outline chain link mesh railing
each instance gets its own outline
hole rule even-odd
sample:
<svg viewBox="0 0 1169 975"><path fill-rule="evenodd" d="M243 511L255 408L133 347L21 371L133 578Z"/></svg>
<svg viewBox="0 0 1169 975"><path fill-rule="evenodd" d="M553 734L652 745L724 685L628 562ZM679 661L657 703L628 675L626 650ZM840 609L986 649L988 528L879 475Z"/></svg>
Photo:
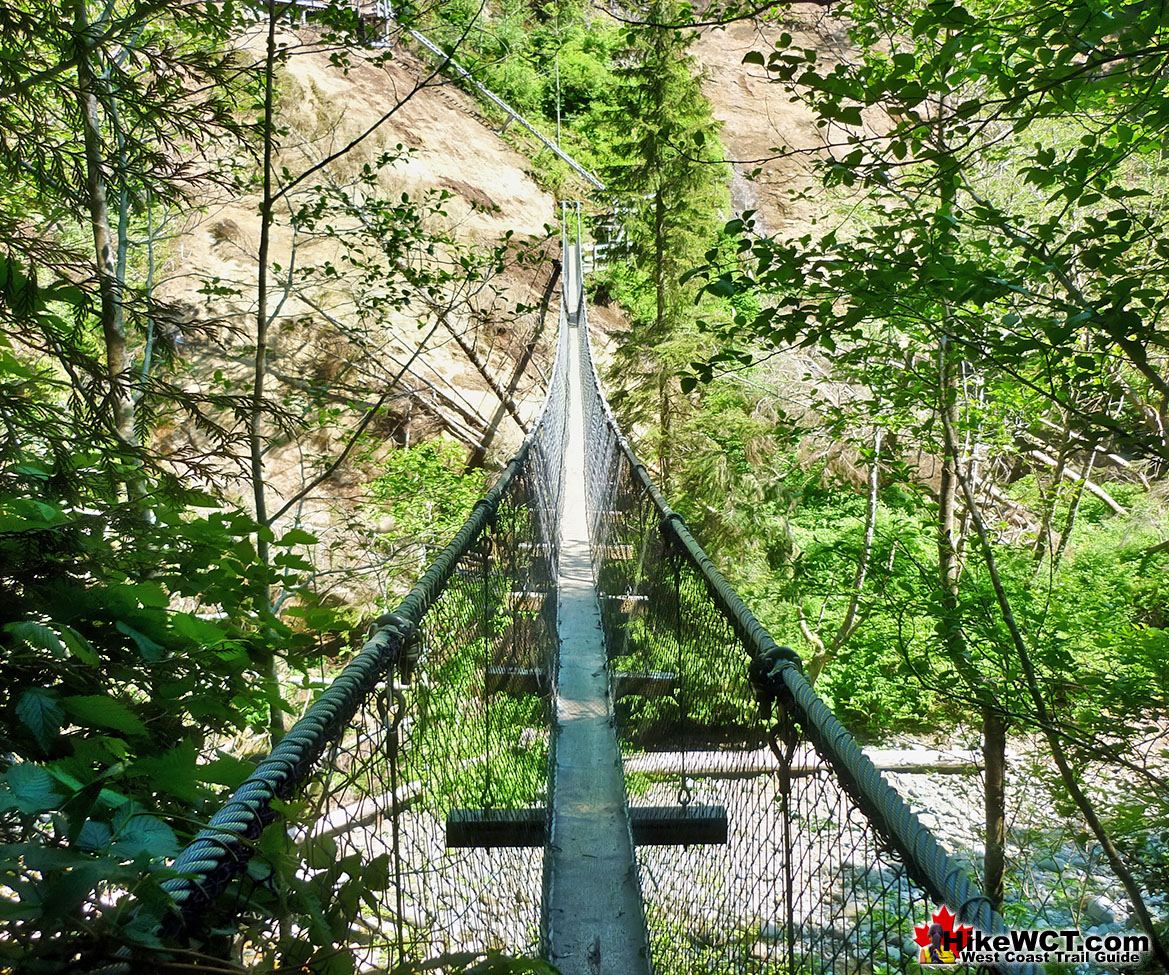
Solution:
<svg viewBox="0 0 1169 975"><path fill-rule="evenodd" d="M496 483L395 612L376 621L362 650L175 861L176 878L164 884L177 905L163 922L163 940L250 967L320 973L385 970L405 960L432 959L446 952L494 949L534 953L539 940L540 849L447 848L446 821L452 810L514 809L546 805L550 687L541 679L535 692L508 694L508 676L522 670L538 675L554 673L557 547L566 417L567 328L562 310L559 345L547 398L536 426Z"/></svg>
<svg viewBox="0 0 1169 975"><path fill-rule="evenodd" d="M514 827L531 816L500 817L513 831L505 847L447 846L451 811L549 809L547 762L556 630L557 531L562 497L569 329L563 309L557 358L542 418L518 454L396 612L378 620L361 652L181 855L166 886L176 904L163 925L163 940L249 967L329 973L387 970L403 961L492 948L532 953L539 940L542 829L518 844ZM683 844L640 846L638 863L655 971L666 973L904 972L918 960L913 930L942 902L983 932L1002 930L1001 921L806 683L794 652L775 644L666 504L616 425L602 394L592 359L583 297L571 288L583 374L588 517L629 805L683 808L682 818L727 820L726 843L710 842L711 831L680 829ZM565 278L580 283L579 240L569 269Z"/></svg>
<svg viewBox="0 0 1169 975"><path fill-rule="evenodd" d="M618 427L601 390L590 347L584 302L578 315L589 452L586 464L591 539L630 807L681 804L697 819L726 813L727 843L638 847L638 864L656 973L848 973L905 971L919 962L914 926L930 924L930 913L943 903L956 910L961 921L985 931L1003 931L1002 920L873 766L804 679L796 653L776 644L737 596L657 490Z"/></svg>

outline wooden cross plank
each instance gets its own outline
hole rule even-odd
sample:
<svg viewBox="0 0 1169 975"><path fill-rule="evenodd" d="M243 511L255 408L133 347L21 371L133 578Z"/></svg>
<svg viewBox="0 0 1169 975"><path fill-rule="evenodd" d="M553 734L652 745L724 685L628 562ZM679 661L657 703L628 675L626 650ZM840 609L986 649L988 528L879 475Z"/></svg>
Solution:
<svg viewBox="0 0 1169 975"><path fill-rule="evenodd" d="M448 813L446 823L447 848L502 848L543 846L547 838L547 813L542 806L516 809L455 809ZM682 846L726 844L728 834L728 820L725 806L719 805L633 807L629 811L634 845Z"/></svg>

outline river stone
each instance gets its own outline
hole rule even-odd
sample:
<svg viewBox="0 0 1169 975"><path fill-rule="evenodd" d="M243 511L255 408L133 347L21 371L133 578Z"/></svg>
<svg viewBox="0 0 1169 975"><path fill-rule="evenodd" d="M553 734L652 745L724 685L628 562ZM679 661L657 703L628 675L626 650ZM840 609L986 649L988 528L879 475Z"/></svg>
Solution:
<svg viewBox="0 0 1169 975"><path fill-rule="evenodd" d="M750 956L753 960L762 961L770 961L775 950L773 946L763 941L755 942L750 950Z"/></svg>
<svg viewBox="0 0 1169 975"><path fill-rule="evenodd" d="M1085 916L1095 925L1105 925L1114 924L1117 919L1117 905L1107 897L1101 896L1085 897L1081 904L1081 908Z"/></svg>
<svg viewBox="0 0 1169 975"><path fill-rule="evenodd" d="M702 917L694 920L689 936L692 943L702 947L722 947L731 942L731 936L726 924L718 918Z"/></svg>
<svg viewBox="0 0 1169 975"><path fill-rule="evenodd" d="M767 920L760 926L759 937L765 941L774 943L781 942L784 938L784 926L780 923L773 920Z"/></svg>

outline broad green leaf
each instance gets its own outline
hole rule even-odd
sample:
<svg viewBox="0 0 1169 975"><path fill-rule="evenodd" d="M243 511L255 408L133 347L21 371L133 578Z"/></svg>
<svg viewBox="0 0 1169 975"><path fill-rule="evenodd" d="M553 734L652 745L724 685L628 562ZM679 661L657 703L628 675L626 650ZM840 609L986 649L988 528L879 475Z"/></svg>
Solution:
<svg viewBox="0 0 1169 975"><path fill-rule="evenodd" d="M838 112L833 116L844 125L859 126L862 124L861 108L858 106L846 106L840 108ZM851 160L848 164L852 165Z"/></svg>
<svg viewBox="0 0 1169 975"><path fill-rule="evenodd" d="M43 293L46 300L59 301L76 306L83 306L86 300L84 292L75 285L67 284L57 284L46 289Z"/></svg>
<svg viewBox="0 0 1169 975"><path fill-rule="evenodd" d="M212 647L221 643L226 637L225 631L214 623L186 613L176 613L172 618L172 625L177 632L195 643L203 646Z"/></svg>
<svg viewBox="0 0 1169 975"><path fill-rule="evenodd" d="M96 667L100 665L100 657L96 650L87 639L71 627L62 625L60 637L72 655L79 660L90 666Z"/></svg>
<svg viewBox="0 0 1169 975"><path fill-rule="evenodd" d="M43 750L47 751L50 744L59 732L63 718L63 713L52 692L41 688L31 688L22 695L15 708L16 714L21 721L31 732Z"/></svg>
<svg viewBox="0 0 1169 975"><path fill-rule="evenodd" d="M79 793L87 787L88 783L84 783L76 777L70 774L58 764L49 767L48 770L54 779L72 792ZM116 808L130 801L127 796L108 788L102 788L97 795L97 803L109 809ZM115 770L110 768L106 774L106 779Z"/></svg>
<svg viewBox="0 0 1169 975"><path fill-rule="evenodd" d="M0 354L0 375L11 376L22 379L31 380L38 378L36 371L32 369L10 354Z"/></svg>
<svg viewBox="0 0 1169 975"><path fill-rule="evenodd" d="M170 605L170 596L164 587L156 581L139 581L132 586L132 594L143 607L163 608Z"/></svg>
<svg viewBox="0 0 1169 975"><path fill-rule="evenodd" d="M330 949L323 958L313 962L312 969L321 971L325 975L351 975L355 970L355 958L351 952L338 952Z"/></svg>
<svg viewBox="0 0 1169 975"><path fill-rule="evenodd" d="M79 848L92 851L103 850L111 843L112 831L108 824L90 819L85 822L77 838L76 844Z"/></svg>
<svg viewBox="0 0 1169 975"><path fill-rule="evenodd" d="M326 607L306 606L304 607L295 607L288 611L288 615L302 619L308 628L314 630L343 630L348 629L350 625L342 611Z"/></svg>
<svg viewBox="0 0 1169 975"><path fill-rule="evenodd" d="M283 553L275 556L273 560L273 565L278 568L297 569L308 571L313 569L313 564L302 556L298 554L290 553Z"/></svg>
<svg viewBox="0 0 1169 975"><path fill-rule="evenodd" d="M87 901L91 900L94 888L103 881L116 879L110 873L110 864L74 852L71 868L55 874L52 883L42 888L42 901L44 912L47 916L67 917L75 915Z"/></svg>
<svg viewBox="0 0 1169 975"><path fill-rule="evenodd" d="M304 854L306 863L310 869L326 869L336 860L338 852L335 840L328 834L308 841Z"/></svg>
<svg viewBox="0 0 1169 975"><path fill-rule="evenodd" d="M296 528L292 528L282 536L276 544L281 546L302 545L316 544L319 541L317 537L302 529Z"/></svg>
<svg viewBox="0 0 1169 975"><path fill-rule="evenodd" d="M30 842L31 843L14 844L6 849L10 854L18 854L20 862L27 868L39 871L62 870L75 865L79 858L76 852L63 847L47 846L42 843Z"/></svg>
<svg viewBox="0 0 1169 975"><path fill-rule="evenodd" d="M148 790L164 793L189 802L195 802L203 794L197 784L196 769L196 748L193 741L186 741L161 755L141 758L134 763L133 772L145 777Z"/></svg>
<svg viewBox="0 0 1169 975"><path fill-rule="evenodd" d="M24 814L35 814L55 809L61 799L55 789L53 777L44 769L31 763L20 763L10 767L0 780L7 788L7 794L0 793L0 810L14 808Z"/></svg>
<svg viewBox="0 0 1169 975"><path fill-rule="evenodd" d="M117 630L127 636L135 643L144 659L150 662L157 662L165 656L165 648L124 622L120 620L114 625Z"/></svg>
<svg viewBox="0 0 1169 975"><path fill-rule="evenodd" d="M63 698L61 703L67 713L83 726L107 728L134 736L147 736L147 730L140 717L133 712L127 705L111 697L103 695L82 695Z"/></svg>
<svg viewBox="0 0 1169 975"><path fill-rule="evenodd" d="M111 851L117 855L132 859L142 856L157 858L172 856L178 851L178 844L174 832L163 820L147 812L135 803L128 803L118 809L114 817Z"/></svg>
<svg viewBox="0 0 1169 975"><path fill-rule="evenodd" d="M225 786L234 789L244 782L255 769L254 764L220 752L219 757L204 764L196 766L193 774L198 781Z"/></svg>
<svg viewBox="0 0 1169 975"><path fill-rule="evenodd" d="M15 638L22 641L33 648L47 651L56 657L63 657L68 654L65 646L56 632L45 624L32 621L23 621L8 624L4 627L5 631Z"/></svg>

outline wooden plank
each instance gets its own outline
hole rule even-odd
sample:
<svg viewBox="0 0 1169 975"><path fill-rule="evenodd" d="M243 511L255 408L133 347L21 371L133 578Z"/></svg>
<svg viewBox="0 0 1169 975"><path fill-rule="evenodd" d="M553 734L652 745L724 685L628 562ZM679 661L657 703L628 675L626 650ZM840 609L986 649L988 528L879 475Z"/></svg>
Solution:
<svg viewBox="0 0 1169 975"><path fill-rule="evenodd" d="M633 594L601 594L602 607L611 611L615 610L628 616L643 616L648 609L649 597L645 595Z"/></svg>
<svg viewBox="0 0 1169 975"><path fill-rule="evenodd" d="M500 666L487 667L485 685L488 694L504 693L512 697L521 697L546 693L546 681L543 672L535 669Z"/></svg>
<svg viewBox="0 0 1169 975"><path fill-rule="evenodd" d="M547 682L542 670L501 665L487 667L485 685L488 693L506 693L514 697L544 693ZM667 672L622 672L613 675L612 692L615 700L630 694L638 694L646 696L668 696L673 694L676 683L675 675Z"/></svg>
<svg viewBox="0 0 1169 975"><path fill-rule="evenodd" d="M448 813L446 823L446 844L448 848L502 848L543 846L547 838L545 809L531 807L518 809L455 809ZM728 832L728 820L725 807L719 805L633 807L628 810L634 845L682 846L726 844Z"/></svg>
<svg viewBox="0 0 1169 975"><path fill-rule="evenodd" d="M542 590L525 590L523 591L515 591L507 593L505 597L505 605L512 610L523 610L538 611L542 610L549 594Z"/></svg>
<svg viewBox="0 0 1169 975"><path fill-rule="evenodd" d="M554 651L554 635L547 620L542 616L530 617L523 615L516 615L509 619L507 627L501 635L496 638L492 658L497 665L518 668L539 668Z"/></svg>
<svg viewBox="0 0 1169 975"><path fill-rule="evenodd" d="M676 686L676 676L668 672L620 672L612 675L612 693L615 700L630 694L637 694L649 697L656 696L669 696L673 694Z"/></svg>
<svg viewBox="0 0 1169 975"><path fill-rule="evenodd" d="M635 557L634 546L631 544L611 544L600 547L600 555L602 561L626 561L631 560Z"/></svg>
<svg viewBox="0 0 1169 975"><path fill-rule="evenodd" d="M728 821L725 807L721 805L689 805L683 806L630 807L631 826L635 845L641 846L648 845L715 845L727 843Z"/></svg>
<svg viewBox="0 0 1169 975"><path fill-rule="evenodd" d="M539 847L544 846L546 839L546 811L542 808L526 808L522 809L456 809L449 812L446 821L446 844L448 848L484 848Z"/></svg>
<svg viewBox="0 0 1169 975"><path fill-rule="evenodd" d="M669 776L684 774L728 778L750 777L778 772L781 766L772 751L765 749L681 752L651 752L627 757L624 762L624 771ZM972 774L981 768L978 752L970 751L946 751L923 749L866 749L865 753L879 771L924 774ZM791 771L792 776L807 776L826 768L809 746L798 748L792 760Z"/></svg>

